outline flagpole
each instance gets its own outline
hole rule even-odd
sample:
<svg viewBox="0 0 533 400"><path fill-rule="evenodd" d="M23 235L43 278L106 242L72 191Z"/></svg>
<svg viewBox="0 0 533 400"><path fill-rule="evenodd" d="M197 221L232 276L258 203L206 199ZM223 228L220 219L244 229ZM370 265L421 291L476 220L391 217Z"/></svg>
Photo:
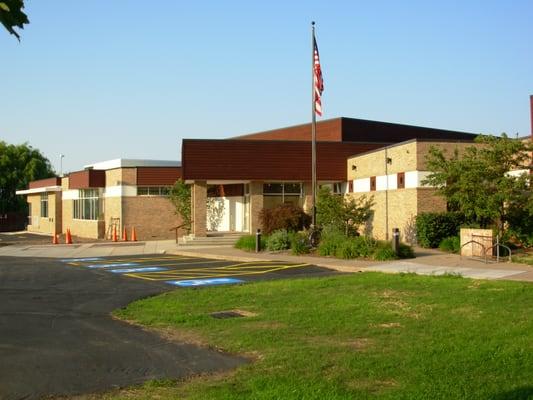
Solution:
<svg viewBox="0 0 533 400"><path fill-rule="evenodd" d="M315 90L315 58L314 52L315 46L315 23L313 20L311 23L312 38L311 47L312 60L311 67L312 86L311 84L312 94L311 98L312 102L312 121L311 125L312 151L312 155L311 159L312 165L312 222L311 229L314 230L316 229L316 191L317 187L316 164L316 113Z"/></svg>

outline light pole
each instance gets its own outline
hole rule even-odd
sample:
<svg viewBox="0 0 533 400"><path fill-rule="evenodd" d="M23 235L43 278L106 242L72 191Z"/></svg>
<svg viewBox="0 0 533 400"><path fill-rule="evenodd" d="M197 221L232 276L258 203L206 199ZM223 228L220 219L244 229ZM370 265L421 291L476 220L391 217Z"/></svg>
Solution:
<svg viewBox="0 0 533 400"><path fill-rule="evenodd" d="M62 154L60 154L60 165L59 176L62 177L63 175L62 165L62 161L65 156Z"/></svg>

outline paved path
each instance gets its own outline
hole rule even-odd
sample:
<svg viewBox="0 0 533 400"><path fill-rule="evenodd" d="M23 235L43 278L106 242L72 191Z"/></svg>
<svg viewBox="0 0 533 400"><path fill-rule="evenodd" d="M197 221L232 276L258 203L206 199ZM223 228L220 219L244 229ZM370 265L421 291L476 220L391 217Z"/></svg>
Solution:
<svg viewBox="0 0 533 400"><path fill-rule="evenodd" d="M149 254L158 254L162 253L240 261L254 261L269 260L311 264L344 272L378 271L390 273L409 272L424 274L438 274L445 270L451 273L460 274L466 277L485 279L499 279L529 281L533 283L533 266L522 264L502 262L486 264L482 261L462 258L454 254L444 253L437 250L417 249L416 253L417 257L407 261L385 263L367 260L342 260L328 257L308 256L295 256L285 253L250 253L235 249L230 246L192 247L178 247L174 240L116 243L109 242L85 243L70 245L42 245L38 246L20 245L0 247L0 255L20 257L53 257L57 258L74 257L89 257Z"/></svg>
<svg viewBox="0 0 533 400"><path fill-rule="evenodd" d="M150 379L180 379L194 374L227 370L242 364L246 360L188 344L180 344L169 342L152 333L111 318L109 313L135 300L170 290L171 286L145 280L127 279L117 274L108 273L73 267L54 259L20 258L0 257L0 399L37 399L46 396L67 396L138 384Z"/></svg>

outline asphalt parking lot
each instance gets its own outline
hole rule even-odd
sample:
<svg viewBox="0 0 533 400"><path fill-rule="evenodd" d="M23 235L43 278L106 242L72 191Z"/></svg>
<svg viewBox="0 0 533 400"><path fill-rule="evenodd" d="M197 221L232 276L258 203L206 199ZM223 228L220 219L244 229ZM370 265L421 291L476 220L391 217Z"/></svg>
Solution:
<svg viewBox="0 0 533 400"><path fill-rule="evenodd" d="M138 384L150 379L178 379L195 374L228 370L247 362L244 358L190 345L169 342L150 332L111 318L111 312L137 299L154 295L170 290L193 290L200 287L216 285L239 284L260 280L329 275L332 271L306 264L294 264L279 262L238 263L229 261L164 255L100 258L57 259L0 257L0 369L0 399L37 399L50 396L67 396L101 391Z"/></svg>
<svg viewBox="0 0 533 400"><path fill-rule="evenodd" d="M329 275L335 273L331 270L304 263L290 263L283 261L268 261L236 262L224 260L217 260L186 256L168 255L144 255L142 256L116 257L112 258L108 257L77 258L60 260L66 265L101 273L119 275L128 278L185 288L244 283L258 280Z"/></svg>

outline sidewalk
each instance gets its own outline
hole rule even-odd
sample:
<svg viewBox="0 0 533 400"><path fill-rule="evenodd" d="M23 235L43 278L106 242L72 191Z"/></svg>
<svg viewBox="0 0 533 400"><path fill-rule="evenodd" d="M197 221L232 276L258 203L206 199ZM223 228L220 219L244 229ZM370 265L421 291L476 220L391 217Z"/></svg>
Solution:
<svg viewBox="0 0 533 400"><path fill-rule="evenodd" d="M178 247L173 239L159 241L133 242L110 242L84 243L69 245L15 245L0 247L0 256L29 257L75 258L115 256L128 256L148 254L170 254L228 260L242 262L271 260L299 263L308 263L336 270L342 272L350 272L377 271L387 273L413 273L425 275L459 274L463 276L478 279L501 279L533 282L533 266L522 264L502 262L498 263L492 262L486 264L482 261L463 258L457 255L429 249L416 249L417 257L413 259L384 262L379 262L367 260L344 260L327 257L311 256L296 256L285 253L251 253L242 251L229 246L193 247Z"/></svg>

